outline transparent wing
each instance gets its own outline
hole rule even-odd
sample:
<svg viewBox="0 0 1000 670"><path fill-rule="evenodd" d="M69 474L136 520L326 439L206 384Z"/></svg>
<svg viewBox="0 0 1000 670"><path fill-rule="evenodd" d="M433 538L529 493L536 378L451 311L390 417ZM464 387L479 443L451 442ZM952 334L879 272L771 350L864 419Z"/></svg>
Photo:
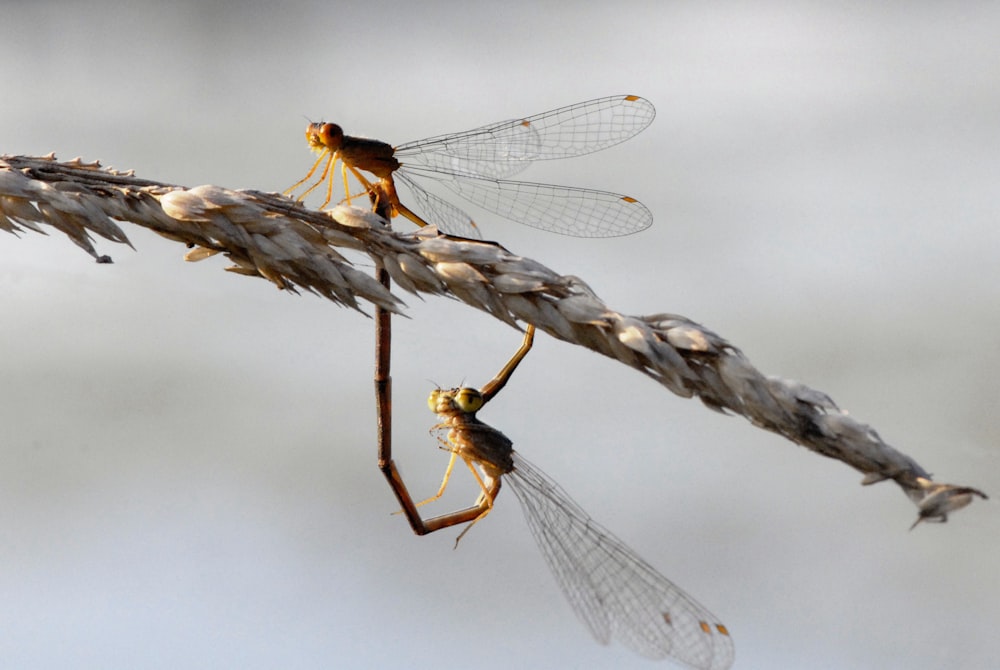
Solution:
<svg viewBox="0 0 1000 670"><path fill-rule="evenodd" d="M595 522L556 484L514 452L514 470L504 477L518 498L529 526L550 568L574 610L599 642L606 644L613 638L642 655L654 659L669 657L691 668L710 670L727 670L734 661L734 645L725 627L705 608L660 574L624 544Z"/></svg>
<svg viewBox="0 0 1000 670"><path fill-rule="evenodd" d="M446 173L457 172L495 179L508 178L527 169L542 151L542 140L534 127L511 120L512 127L501 135L480 144L466 145L459 143L456 147L457 153L438 150L447 146L433 139L429 145L402 145L409 148L397 147L395 155L404 166L416 167Z"/></svg>
<svg viewBox="0 0 1000 670"><path fill-rule="evenodd" d="M655 118L655 109L649 101L638 96L618 95L578 103L525 118L508 120L457 133L433 137L397 146L395 155L405 164L421 165L430 169L444 168L494 179L508 178L526 168L532 161L573 157L599 151L629 139L647 127Z"/></svg>
<svg viewBox="0 0 1000 670"><path fill-rule="evenodd" d="M473 175L403 167L396 172L397 178L405 175L410 183L418 175L422 178L433 180L470 202L507 219L543 230L579 237L611 237L627 235L643 230L652 224L652 213L641 203L630 197L610 192L538 183L479 178Z"/></svg>
<svg viewBox="0 0 1000 670"><path fill-rule="evenodd" d="M412 196L416 206L411 208L416 210L425 221L438 227L442 232L471 239L481 239L480 231L472 219L467 213L443 199L429 192L409 177L397 171L395 178L396 185L403 183Z"/></svg>
<svg viewBox="0 0 1000 670"><path fill-rule="evenodd" d="M610 192L506 180L529 166L532 161L572 157L598 151L627 140L648 126L655 116L655 109L649 101L637 96L610 96L560 108L525 118L500 122L463 132L429 138L397 146L395 154L403 164L395 174L397 179L404 178L430 216L429 220L448 232L466 237L472 220L456 208L441 207L434 197L415 182L416 178L432 179L471 202L503 217L547 231L582 237L611 237L631 234L647 228L652 222L652 212L634 199Z"/></svg>

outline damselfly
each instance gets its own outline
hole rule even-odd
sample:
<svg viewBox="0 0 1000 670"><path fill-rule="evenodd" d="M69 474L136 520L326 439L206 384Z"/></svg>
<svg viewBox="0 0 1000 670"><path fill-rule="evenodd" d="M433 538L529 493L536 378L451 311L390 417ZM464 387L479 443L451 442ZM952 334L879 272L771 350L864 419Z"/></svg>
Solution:
<svg viewBox="0 0 1000 670"><path fill-rule="evenodd" d="M633 95L605 97L564 107L528 117L508 120L465 131L392 146L382 141L345 135L339 124L311 122L306 130L307 142L320 156L304 178L285 191L287 195L312 178L321 164L325 165L317 181L298 196L299 201L326 181L328 186L323 208L333 199L334 165L340 159L346 199L350 202L348 172L371 194L388 199L392 216L400 214L422 227L432 222L444 232L465 237L480 237L477 225L462 210L424 188L419 180L434 181L470 202L503 217L544 230L580 237L608 237L632 234L651 226L652 213L635 198L605 191L509 180L535 161L572 157L599 151L629 139L650 125L656 112L649 100ZM399 201L398 184L409 190L418 214ZM375 175L378 189L362 172Z"/></svg>
<svg viewBox="0 0 1000 670"><path fill-rule="evenodd" d="M440 487L435 496L415 505L388 453L380 452L380 462L415 532L423 534L461 523L469 523L455 543L492 510L503 482L507 483L520 501L526 519L540 549L568 601L595 638L603 644L615 639L637 652L651 658L670 658L692 668L718 670L729 668L734 660L734 645L727 629L718 619L591 518L557 484L513 450L511 441L501 432L479 420L475 414L502 389L531 346L535 327L528 325L522 346L492 381L479 390L471 388L435 389L427 403L441 420L432 430L438 431L439 444L452 454ZM416 508L442 497L458 458L468 466L482 491L473 506L424 521ZM391 425L381 411L390 405L387 398L379 398L380 425L385 431ZM388 444L388 436L380 436L380 444Z"/></svg>

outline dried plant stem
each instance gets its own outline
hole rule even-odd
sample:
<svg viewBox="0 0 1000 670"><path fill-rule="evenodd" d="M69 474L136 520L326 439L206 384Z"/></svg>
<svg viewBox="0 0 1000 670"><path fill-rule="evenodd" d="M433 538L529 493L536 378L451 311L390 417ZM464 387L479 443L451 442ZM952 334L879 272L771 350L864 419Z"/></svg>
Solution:
<svg viewBox="0 0 1000 670"><path fill-rule="evenodd" d="M355 269L338 250L348 249L364 253L386 269L398 286L411 293L450 296L515 326L518 320L533 324L556 338L586 347L635 368L682 397L696 396L710 409L745 416L750 422L823 455L842 461L864 474L863 484L894 480L917 506L919 521L945 521L949 513L986 494L973 488L936 483L914 460L885 443L873 429L843 412L827 395L795 382L762 375L733 344L683 316L664 313L634 317L610 310L579 278L559 275L543 265L493 243L446 237L426 228L412 235L393 232L380 217L358 209L342 206L327 212L311 211L284 196L210 186L188 188L146 180L79 161L60 162L48 157L0 156L0 228L16 234L27 229L44 234L42 223L61 231L101 263L111 260L95 251L91 232L117 243L131 244L115 220L137 224L191 247L185 259L195 261L221 253L235 263L226 270L265 278L287 291L303 289L361 311L360 300L400 314L405 304L368 274Z"/></svg>

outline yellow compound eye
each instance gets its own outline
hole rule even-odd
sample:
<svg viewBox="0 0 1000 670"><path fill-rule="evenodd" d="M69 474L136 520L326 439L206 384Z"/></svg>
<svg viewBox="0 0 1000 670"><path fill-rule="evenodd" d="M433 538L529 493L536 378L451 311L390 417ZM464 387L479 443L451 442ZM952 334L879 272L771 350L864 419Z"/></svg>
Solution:
<svg viewBox="0 0 1000 670"><path fill-rule="evenodd" d="M457 408L466 413L473 413L479 410L483 406L484 402L482 394L476 389L466 387L457 390L454 394L452 401Z"/></svg>
<svg viewBox="0 0 1000 670"><path fill-rule="evenodd" d="M427 405L432 412L437 413L438 409L438 405L442 398L447 392L441 389L435 389L430 394L427 401Z"/></svg>

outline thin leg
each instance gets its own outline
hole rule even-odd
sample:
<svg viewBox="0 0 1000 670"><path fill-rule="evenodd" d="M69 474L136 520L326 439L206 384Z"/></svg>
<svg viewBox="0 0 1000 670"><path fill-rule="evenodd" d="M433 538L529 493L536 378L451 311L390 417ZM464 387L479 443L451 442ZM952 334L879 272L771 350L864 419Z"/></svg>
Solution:
<svg viewBox="0 0 1000 670"><path fill-rule="evenodd" d="M330 160L327 165L319 182L317 182L317 187L329 173L327 181L327 191L325 199L319 208L321 210L329 204L333 197L335 173L335 165L338 158L338 154L332 151Z"/></svg>
<svg viewBox="0 0 1000 670"><path fill-rule="evenodd" d="M344 190L346 204L350 206L352 197L349 189L348 174L348 165L342 161L341 168ZM357 177L360 174L352 167L350 169ZM366 185L366 190L371 190L367 187ZM332 181L331 186L332 188Z"/></svg>
<svg viewBox="0 0 1000 670"><path fill-rule="evenodd" d="M311 178L322 161L327 158L327 152L323 152L303 179L284 191L283 194L288 195L301 185ZM304 198L304 194L296 200L300 201ZM315 189L315 185L311 188ZM322 181L322 176L319 181ZM325 170L324 175L325 177Z"/></svg>
<svg viewBox="0 0 1000 670"><path fill-rule="evenodd" d="M373 184L356 168L345 163L344 165L344 178L345 192L349 198L347 171L348 169L358 181L373 200L373 210L390 220L393 215L391 207L387 208L380 202L384 197L381 188L377 187Z"/></svg>
<svg viewBox="0 0 1000 670"><path fill-rule="evenodd" d="M480 514L469 523L456 538L455 543L455 548L460 541L472 528L477 522L486 517L493 508L495 498L500 488L500 478L495 479L489 488L475 468L473 462L466 458L464 458L466 464L481 488L482 492L477 500L477 509L481 510Z"/></svg>
<svg viewBox="0 0 1000 670"><path fill-rule="evenodd" d="M328 183L326 199L320 206L319 210L326 206L332 197L332 192L333 166L337 160L336 153L332 152L327 152L327 161L319 179L311 186L300 194L297 200L301 201L324 182Z"/></svg>
<svg viewBox="0 0 1000 670"><path fill-rule="evenodd" d="M440 486L436 494L414 505L418 507L440 499L446 489L458 455L456 451L452 451L451 456Z"/></svg>

